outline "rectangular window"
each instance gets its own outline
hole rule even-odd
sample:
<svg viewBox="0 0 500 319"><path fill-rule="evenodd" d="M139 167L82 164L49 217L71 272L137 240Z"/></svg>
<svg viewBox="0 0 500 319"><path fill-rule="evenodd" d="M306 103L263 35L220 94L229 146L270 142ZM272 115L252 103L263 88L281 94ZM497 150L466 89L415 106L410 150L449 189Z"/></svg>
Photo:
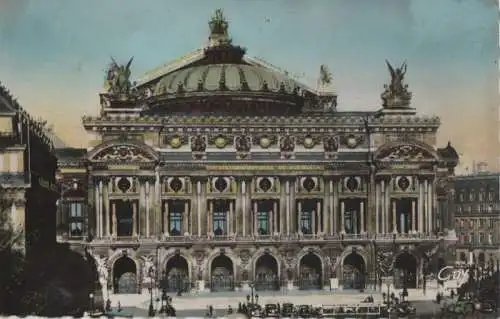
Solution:
<svg viewBox="0 0 500 319"><path fill-rule="evenodd" d="M83 222L71 222L69 232L71 237L79 237L83 236Z"/></svg>
<svg viewBox="0 0 500 319"><path fill-rule="evenodd" d="M258 212L257 218L258 228L258 233L261 235L269 235L269 214L266 212Z"/></svg>
<svg viewBox="0 0 500 319"><path fill-rule="evenodd" d="M459 201L462 202L464 201L464 195L465 194L461 193L459 195Z"/></svg>
<svg viewBox="0 0 500 319"><path fill-rule="evenodd" d="M493 201L493 192L489 192L488 195L488 199L489 201Z"/></svg>
<svg viewBox="0 0 500 319"><path fill-rule="evenodd" d="M469 243L472 244L474 243L474 233L470 233L469 236Z"/></svg>
<svg viewBox="0 0 500 319"><path fill-rule="evenodd" d="M479 233L479 238L478 243L480 244L485 243L485 234L482 232Z"/></svg>
<svg viewBox="0 0 500 319"><path fill-rule="evenodd" d="M479 201L483 201L484 197L483 191L480 191L478 195Z"/></svg>
<svg viewBox="0 0 500 319"><path fill-rule="evenodd" d="M170 212L169 217L169 234L172 236L181 236L182 234L182 213L180 212Z"/></svg>
<svg viewBox="0 0 500 319"><path fill-rule="evenodd" d="M311 212L307 212L303 211L301 217L300 225L300 229L303 234L312 234L312 217ZM346 216L346 221L348 220ZM348 226L345 227L348 228Z"/></svg>
<svg viewBox="0 0 500 319"><path fill-rule="evenodd" d="M73 217L82 217L82 203L71 203L70 206L70 216Z"/></svg>
<svg viewBox="0 0 500 319"><path fill-rule="evenodd" d="M17 172L18 170L18 154L16 153L11 153L10 156L9 160L10 164L9 172Z"/></svg>
<svg viewBox="0 0 500 319"><path fill-rule="evenodd" d="M215 236L222 236L227 235L227 225L226 227L227 219L226 212L213 212L213 231Z"/></svg>

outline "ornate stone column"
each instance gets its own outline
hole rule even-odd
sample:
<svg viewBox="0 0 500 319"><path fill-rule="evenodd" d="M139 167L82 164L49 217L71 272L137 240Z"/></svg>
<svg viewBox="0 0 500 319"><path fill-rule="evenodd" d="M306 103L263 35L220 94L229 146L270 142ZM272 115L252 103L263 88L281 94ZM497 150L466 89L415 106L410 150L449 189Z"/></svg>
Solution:
<svg viewBox="0 0 500 319"><path fill-rule="evenodd" d="M271 234L271 236L274 232L274 211L272 210L268 212L269 231L269 234Z"/></svg>
<svg viewBox="0 0 500 319"><path fill-rule="evenodd" d="M317 202L316 208L317 220L316 218L317 228L318 230L317 229L316 234L319 230L319 232L322 232L324 227L324 219L322 221L321 215L322 210L321 209L321 202L319 199ZM323 222L323 224L321 223L322 222Z"/></svg>
<svg viewBox="0 0 500 319"><path fill-rule="evenodd" d="M321 231L324 235L328 235L329 233L331 216L329 216L329 211L331 206L330 199L329 179L325 178L323 181L324 192L323 199L322 204L323 202L322 213L322 227Z"/></svg>
<svg viewBox="0 0 500 319"><path fill-rule="evenodd" d="M397 207L396 200L393 200L392 203L392 223L393 233L398 233L397 228Z"/></svg>
<svg viewBox="0 0 500 319"><path fill-rule="evenodd" d="M280 189L279 210L279 233L282 234L286 234L286 224L287 220L286 215L286 201L287 197L286 190L286 181L285 181L280 177L279 182L280 180Z"/></svg>
<svg viewBox="0 0 500 319"><path fill-rule="evenodd" d="M412 227L411 231L412 233L416 233L416 203L414 199L412 199L411 201L411 205L412 223Z"/></svg>
<svg viewBox="0 0 500 319"><path fill-rule="evenodd" d="M274 232L280 232L278 225L278 220L279 222L278 216L279 212L278 211L278 204L275 200L273 203L273 212L274 228Z"/></svg>
<svg viewBox="0 0 500 319"><path fill-rule="evenodd" d="M139 202L138 207L139 205L138 213L139 215L137 219L138 219L138 224L136 228L139 236L143 236L146 232L146 200L147 202L145 187L146 189L145 183L147 182L147 178L146 177L142 177L138 179L139 183Z"/></svg>
<svg viewBox="0 0 500 319"><path fill-rule="evenodd" d="M241 232L244 237L247 235L247 222L246 224L248 213L247 208L248 204L247 199L247 184L245 179L241 179L241 211L242 215L241 220L242 221L241 228Z"/></svg>
<svg viewBox="0 0 500 319"><path fill-rule="evenodd" d="M234 214L234 204L232 200L229 203L229 219L228 234L232 234L234 231L234 219L235 221Z"/></svg>
<svg viewBox="0 0 500 319"><path fill-rule="evenodd" d="M184 203L184 207L183 220L183 234L182 234L183 236L185 232L189 232L189 202L187 199Z"/></svg>
<svg viewBox="0 0 500 319"><path fill-rule="evenodd" d="M365 233L365 223L364 202L365 201L361 200L360 205L360 232L361 234Z"/></svg>
<svg viewBox="0 0 500 319"><path fill-rule="evenodd" d="M297 223L297 232L300 232L302 229L301 225L302 217L302 203L303 202L299 201L297 203L297 211L298 209L297 216L297 220L298 218L296 225Z"/></svg>
<svg viewBox="0 0 500 319"><path fill-rule="evenodd" d="M254 201L253 204L253 212L252 216L253 220L253 230L252 228L253 235L257 234L258 232L257 215L258 217L258 205L257 201Z"/></svg>
<svg viewBox="0 0 500 319"><path fill-rule="evenodd" d="M375 165L371 164L369 167L369 172L367 184L367 195L366 210L366 216L363 217L366 219L366 228L363 223L362 232L366 232L367 229L369 233L372 232L376 233L378 231L377 226L378 215L376 214L377 206L376 180L375 178L376 170Z"/></svg>
<svg viewBox="0 0 500 319"><path fill-rule="evenodd" d="M154 208L153 207L154 216L153 231L156 236L161 235L163 227L162 210L161 187L161 179L159 170L159 166L155 168L154 187L154 198L153 202Z"/></svg>
<svg viewBox="0 0 500 319"><path fill-rule="evenodd" d="M331 180L330 183L330 191L331 189L330 197L331 205L330 209L333 210L333 220L331 223L331 227L330 234L333 235L337 233L338 231L338 219L339 221L338 212L339 203L338 196L338 187L339 181L337 177L334 178L336 179Z"/></svg>
<svg viewBox="0 0 500 319"><path fill-rule="evenodd" d="M344 234L345 234L345 204L343 200L340 201L341 219L341 233Z"/></svg>
<svg viewBox="0 0 500 319"><path fill-rule="evenodd" d="M112 202L112 222L113 220L112 227L112 235L113 237L117 237L117 220L116 203L114 202Z"/></svg>
<svg viewBox="0 0 500 319"><path fill-rule="evenodd" d="M102 237L101 227L102 227L101 209L101 205L100 205L102 197L102 193L100 191L100 182L99 182L94 185L95 191L95 209L96 229L96 235L98 238ZM60 205L63 205L62 201Z"/></svg>
<svg viewBox="0 0 500 319"><path fill-rule="evenodd" d="M138 235L138 231L137 212L137 203L136 201L132 201L132 209L133 227L133 237L135 237Z"/></svg>
<svg viewBox="0 0 500 319"><path fill-rule="evenodd" d="M317 214L316 210L312 210L311 213L311 231L312 235L315 235L316 233L316 220Z"/></svg>
<svg viewBox="0 0 500 319"><path fill-rule="evenodd" d="M291 217L291 201L290 190L291 192L290 182L287 178L285 181L285 192L286 200L285 198L286 214L286 234L290 236L291 227L294 227L292 226Z"/></svg>
<svg viewBox="0 0 500 319"><path fill-rule="evenodd" d="M170 232L169 223L170 220L169 215L169 206L168 201L165 201L164 204L163 221L162 220L164 233L165 234Z"/></svg>
<svg viewBox="0 0 500 319"><path fill-rule="evenodd" d="M430 214L429 210L430 210L429 181L426 177L424 180L424 199L425 205L424 203L425 209L424 207L425 214L424 212L425 218L425 223L424 232L426 233L430 233Z"/></svg>
<svg viewBox="0 0 500 319"><path fill-rule="evenodd" d="M201 219L202 213L202 207L201 203L202 199L202 185L200 180L196 180L196 194L197 198L196 198L197 218L197 235L201 237L202 231L202 217Z"/></svg>
<svg viewBox="0 0 500 319"><path fill-rule="evenodd" d="M214 204L212 200L209 203L209 210L207 214L207 232L209 233L213 232L213 219L212 221L214 209Z"/></svg>
<svg viewBox="0 0 500 319"><path fill-rule="evenodd" d="M390 231L391 224L390 223L390 216L391 212L390 207L390 191L389 193L391 181L389 177L386 177L385 184L385 195L384 200L385 206L384 211L385 209L384 217L385 215L385 219L384 223L386 232L389 233Z"/></svg>
<svg viewBox="0 0 500 319"><path fill-rule="evenodd" d="M294 178L290 180L290 220L291 224L290 224L293 230L292 231L298 232L300 229L300 220L301 219L297 220L298 216L296 201L296 182L297 180L298 179Z"/></svg>

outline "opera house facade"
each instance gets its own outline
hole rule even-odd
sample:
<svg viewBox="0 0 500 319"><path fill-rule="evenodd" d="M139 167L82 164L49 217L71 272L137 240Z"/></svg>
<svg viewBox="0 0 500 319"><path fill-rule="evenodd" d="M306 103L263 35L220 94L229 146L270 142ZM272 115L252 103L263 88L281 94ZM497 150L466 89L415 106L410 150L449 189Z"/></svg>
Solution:
<svg viewBox="0 0 500 319"><path fill-rule="evenodd" d="M424 276L448 259L446 247L454 244L453 213L446 210L450 196L448 181L458 161L457 153L450 144L442 148L436 147L436 135L441 121L437 118L418 114L411 104L411 94L404 82L406 65L394 69L388 62L389 74L379 111L344 112L337 109L337 95L329 88L331 76L327 68L322 65L317 88L311 88L263 60L246 56L245 49L232 43L228 35L228 24L219 9L210 22L209 45L147 74L136 82L130 81L130 64L120 65L114 61L107 72L105 92L100 94L101 114L82 118L85 129L97 137L89 149L58 149L60 177L63 190L58 217L58 240L69 243L73 249L90 254L97 262L100 286L116 293L140 293L141 289L160 285L169 291L206 290L214 291L247 289L252 283L257 290L330 288L359 289L378 284L382 278L393 278L395 285L420 286Z"/></svg>

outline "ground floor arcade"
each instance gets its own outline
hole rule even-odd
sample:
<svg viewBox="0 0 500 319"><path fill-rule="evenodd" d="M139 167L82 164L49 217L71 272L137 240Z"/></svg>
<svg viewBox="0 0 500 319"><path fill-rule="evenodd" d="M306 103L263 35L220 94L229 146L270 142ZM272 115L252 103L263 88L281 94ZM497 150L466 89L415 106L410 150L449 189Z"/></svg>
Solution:
<svg viewBox="0 0 500 319"><path fill-rule="evenodd" d="M156 249L147 254L138 249L109 250L109 256L105 258L94 253L100 264L106 264L99 271L101 286L107 288L109 292L120 294L140 293L144 289L150 287L161 287L169 292L188 291L210 291L214 292L247 290L266 291L285 289L310 290L337 289L350 290L361 290L379 285L381 275L371 252L367 247L350 245L344 248L340 247L325 249L319 247L285 248L265 247L217 247L205 248L201 251L190 248L182 248ZM392 265L390 275L396 288L406 287L409 289L421 286L423 271L423 258L418 251L400 247L392 252Z"/></svg>

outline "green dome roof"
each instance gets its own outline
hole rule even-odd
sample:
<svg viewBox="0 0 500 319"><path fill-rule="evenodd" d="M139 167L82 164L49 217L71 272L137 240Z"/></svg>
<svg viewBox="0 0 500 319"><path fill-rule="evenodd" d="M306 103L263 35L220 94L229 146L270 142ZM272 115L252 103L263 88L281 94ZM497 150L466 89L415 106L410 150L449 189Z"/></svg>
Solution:
<svg viewBox="0 0 500 319"><path fill-rule="evenodd" d="M206 64L188 67L163 76L157 83L154 90L154 95L197 92L210 92L214 93L221 92L241 91L248 92L272 92L284 94L293 94L299 86L294 80L282 74L270 70L263 67L246 64L241 63L220 63Z"/></svg>

